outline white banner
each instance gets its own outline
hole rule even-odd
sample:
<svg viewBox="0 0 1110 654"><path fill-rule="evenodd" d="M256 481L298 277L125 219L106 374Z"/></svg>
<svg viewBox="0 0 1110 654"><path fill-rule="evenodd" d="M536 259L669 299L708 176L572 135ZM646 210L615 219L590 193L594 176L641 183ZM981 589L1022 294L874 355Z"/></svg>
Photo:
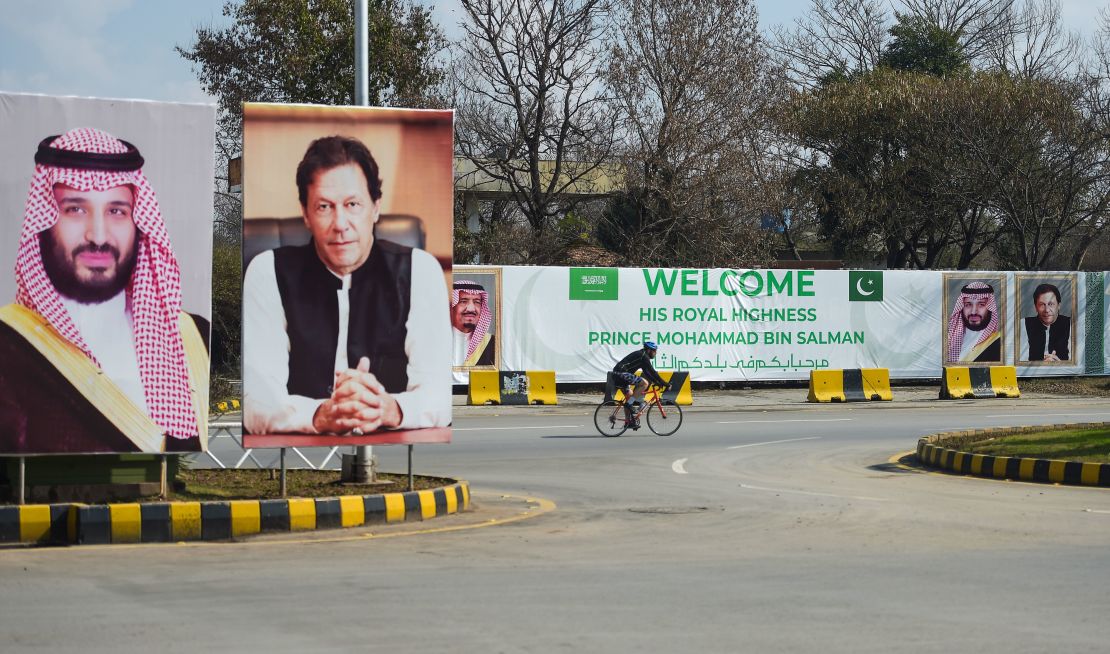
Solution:
<svg viewBox="0 0 1110 654"><path fill-rule="evenodd" d="M520 267L455 267L455 278L477 282L487 290L493 338L485 365L466 367L456 360L455 383L465 383L468 369L555 370L560 382L600 382L619 359L649 340L659 344L658 370L689 370L694 381L801 380L814 369L888 368L894 378L936 378L944 365L1017 365L1019 376L1101 374L1106 371L1104 320L1093 340L1086 337L1087 298L1103 296L1103 275L1066 272L1025 273L969 271L854 271ZM1100 292L1088 294L1088 278Z"/></svg>

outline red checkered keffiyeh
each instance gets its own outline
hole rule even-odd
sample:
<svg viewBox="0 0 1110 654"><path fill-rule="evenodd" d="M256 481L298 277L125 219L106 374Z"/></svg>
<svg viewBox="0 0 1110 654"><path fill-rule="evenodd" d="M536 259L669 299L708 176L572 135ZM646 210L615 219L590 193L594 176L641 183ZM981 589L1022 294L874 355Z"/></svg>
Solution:
<svg viewBox="0 0 1110 654"><path fill-rule="evenodd" d="M82 191L102 191L122 185L133 186L135 197L133 220L140 233L135 268L126 291L131 309L137 358L150 416L170 437L187 438L199 435L189 387L187 362L178 324L181 301L180 274L154 192L141 170L120 172L51 166L36 164L27 200L16 262L17 302L44 317L59 334L79 348L95 363L100 366L78 331L44 269L38 235L56 224L59 212L53 193L54 185L61 183ZM51 148L85 153L122 154L128 151L128 146L109 134L93 128L78 128L63 134L50 143Z"/></svg>
<svg viewBox="0 0 1110 654"><path fill-rule="evenodd" d="M979 338L974 345L978 345L984 342L997 332L999 324L999 317L996 298L993 287L983 282L971 282L964 286L961 293L958 297L949 318L947 362L958 362L963 345L965 326L962 319L962 313L965 301L972 295L989 295L988 308L991 314L990 320L986 328L978 332Z"/></svg>
<svg viewBox="0 0 1110 654"><path fill-rule="evenodd" d="M488 294L481 285L476 282L467 280L458 280L453 283L451 302L452 310L459 302L459 295L460 291L479 294L481 298L481 308L478 321L474 331L468 336L467 359L471 357L484 338L490 326L492 319L488 298Z"/></svg>

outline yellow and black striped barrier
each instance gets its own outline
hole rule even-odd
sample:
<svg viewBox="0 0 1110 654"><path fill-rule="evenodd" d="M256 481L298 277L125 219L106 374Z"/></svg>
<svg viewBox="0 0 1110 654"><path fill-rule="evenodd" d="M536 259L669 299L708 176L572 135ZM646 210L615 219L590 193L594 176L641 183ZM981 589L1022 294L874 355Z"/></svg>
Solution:
<svg viewBox="0 0 1110 654"><path fill-rule="evenodd" d="M489 403L500 405L514 405L537 404L551 405L558 404L554 371L520 371L470 370L469 377L468 405L481 405Z"/></svg>
<svg viewBox="0 0 1110 654"><path fill-rule="evenodd" d="M1079 424L985 429L943 433L919 439L916 453L918 460L924 465L962 474L992 478L1077 485L1110 487L1110 464L1017 457L996 456L966 452L956 447L949 447L945 441L954 439L965 440L970 436L985 438L1054 429L1095 427L1099 425Z"/></svg>
<svg viewBox="0 0 1110 654"><path fill-rule="evenodd" d="M891 401L893 399L890 383L889 370L884 368L874 368L870 369L848 369L810 370L808 402L816 402Z"/></svg>
<svg viewBox="0 0 1110 654"><path fill-rule="evenodd" d="M213 406L214 411L221 413L226 413L230 411L238 411L241 409L241 405L240 401L236 399L232 399L232 400L215 403Z"/></svg>
<svg viewBox="0 0 1110 654"><path fill-rule="evenodd" d="M693 405L690 375L688 371L678 370L680 371L659 371L660 376L672 385L671 389L662 393L660 397L664 400L670 400L680 405ZM605 400L620 400L624 398L624 393L619 384L614 377L615 373L610 371L607 375Z"/></svg>
<svg viewBox="0 0 1110 654"><path fill-rule="evenodd" d="M445 488L376 495L278 500L251 500L216 502L129 503L105 505L68 504L11 506L0 507L0 543L57 543L102 544L224 540L272 531L301 531L425 520L470 509L469 483L461 481Z"/></svg>
<svg viewBox="0 0 1110 654"><path fill-rule="evenodd" d="M1016 374L1016 368L1011 366L970 367L954 366L945 366L941 380L940 399L1020 398Z"/></svg>

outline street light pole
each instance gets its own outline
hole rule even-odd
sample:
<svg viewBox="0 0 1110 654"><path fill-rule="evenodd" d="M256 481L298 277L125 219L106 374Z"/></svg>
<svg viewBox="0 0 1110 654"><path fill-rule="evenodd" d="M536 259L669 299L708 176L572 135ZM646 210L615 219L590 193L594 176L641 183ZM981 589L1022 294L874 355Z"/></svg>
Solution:
<svg viewBox="0 0 1110 654"><path fill-rule="evenodd" d="M368 77L368 0L356 0L354 9L355 55L355 104L359 106L369 106L369 98L367 85ZM355 468L352 472L352 476L356 482L372 482L376 480L373 464L372 448L368 446L356 446Z"/></svg>

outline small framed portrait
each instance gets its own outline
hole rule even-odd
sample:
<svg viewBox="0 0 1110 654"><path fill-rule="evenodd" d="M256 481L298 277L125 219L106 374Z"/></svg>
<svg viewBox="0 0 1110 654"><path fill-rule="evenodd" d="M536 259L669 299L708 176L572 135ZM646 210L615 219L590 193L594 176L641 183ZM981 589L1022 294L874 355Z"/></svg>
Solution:
<svg viewBox="0 0 1110 654"><path fill-rule="evenodd" d="M942 338L942 361L944 365L997 365L1003 363L1005 328L1004 324L1006 291L1004 277L1000 275L977 275L961 273L944 275L944 288Z"/></svg>
<svg viewBox="0 0 1110 654"><path fill-rule="evenodd" d="M475 369L499 370L501 341L499 332L501 323L501 270L497 268L468 268L464 271L454 270L450 301L450 308L453 355L453 370L460 371Z"/></svg>
<svg viewBox="0 0 1110 654"><path fill-rule="evenodd" d="M1075 273L1065 274L1015 274L1016 293L1015 306L1015 323L1018 327L1015 348L1015 361L1032 365L1075 365L1077 359L1074 346L1076 338L1077 279Z"/></svg>

